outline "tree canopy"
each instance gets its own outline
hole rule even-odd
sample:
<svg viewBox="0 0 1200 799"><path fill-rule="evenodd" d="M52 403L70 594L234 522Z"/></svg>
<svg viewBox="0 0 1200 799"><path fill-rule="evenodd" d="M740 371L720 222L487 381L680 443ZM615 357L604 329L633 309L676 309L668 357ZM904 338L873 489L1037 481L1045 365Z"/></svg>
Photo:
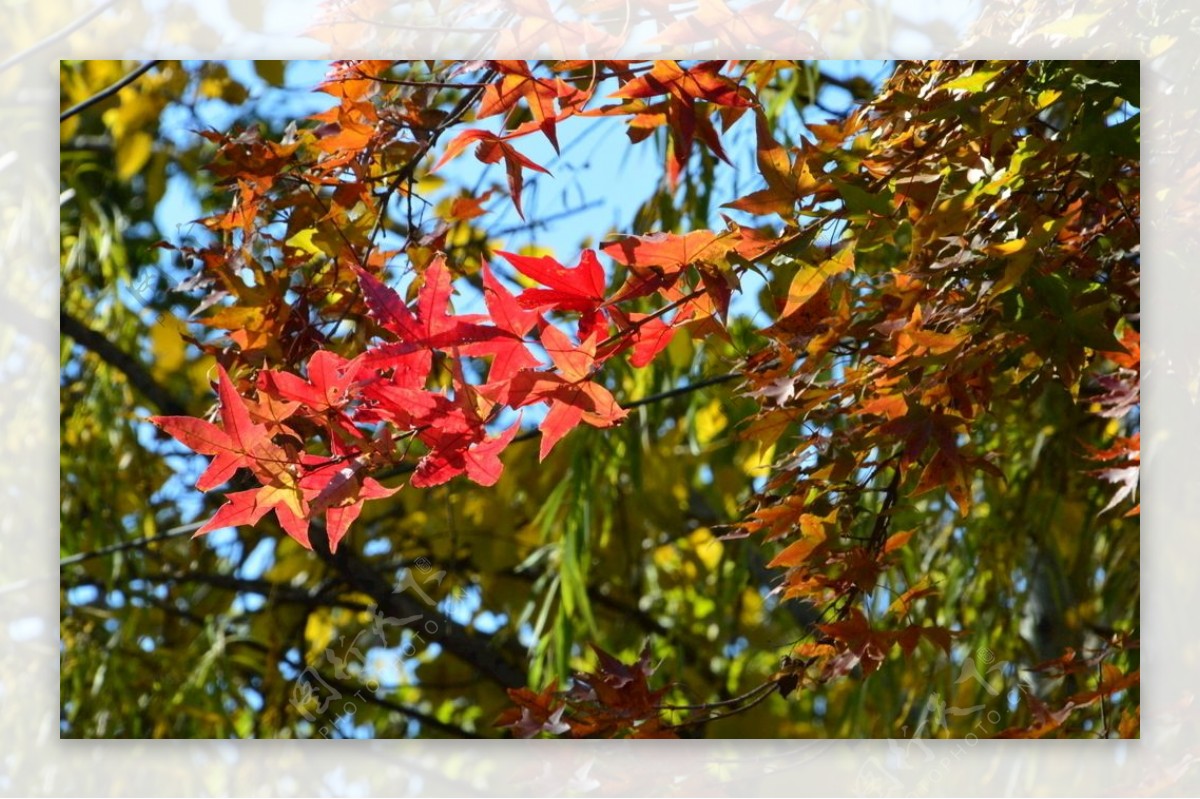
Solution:
<svg viewBox="0 0 1200 799"><path fill-rule="evenodd" d="M63 62L61 67L62 734L139 737L1137 737L1139 726L1139 75L1137 62L476 61L211 62Z"/></svg>

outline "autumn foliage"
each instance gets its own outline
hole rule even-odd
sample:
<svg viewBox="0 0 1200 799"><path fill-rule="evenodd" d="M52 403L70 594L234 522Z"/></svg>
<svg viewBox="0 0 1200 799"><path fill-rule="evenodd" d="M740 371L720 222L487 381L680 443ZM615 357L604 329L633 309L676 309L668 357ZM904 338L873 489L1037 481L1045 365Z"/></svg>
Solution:
<svg viewBox="0 0 1200 799"><path fill-rule="evenodd" d="M942 581L919 566L938 529L981 518L988 537L1004 534L1005 492L1033 491L1024 463L1039 434L1029 420L1049 407L1067 420L1053 446L1076 455L1058 490L1091 497L1076 519L1121 528L1137 512L1139 384L1139 189L1137 72L1109 63L949 62L899 63L872 100L785 137L772 98L792 67L784 62L338 62L319 88L337 102L274 141L251 129L204 133L217 149L209 168L229 201L202 221L217 243L179 249L207 297L195 318L211 335L191 340L215 360L216 417L154 416L156 426L211 462L195 486L203 492L226 488L223 504L197 533L274 518L302 547L336 553L349 543L365 504L462 480L496 486L515 442L537 434L542 462L582 425L607 431L628 423L631 400L610 376L651 368L678 338L736 340L742 352L726 366L737 394L754 404L736 434L769 450L765 471L741 497L737 515L716 529L724 542L761 550L778 614L793 605L807 615L798 641L775 643L781 663L767 680L714 700L680 703L648 651L629 664L592 642L592 665L567 686L551 681L516 688L496 724L518 735L662 737L841 680L869 681L891 660L952 658L971 633L965 593L955 608L941 604ZM478 197L458 197L432 224L388 217L392 205L413 208L422 178L472 160L499 171L518 215L530 176L553 177L527 153L542 140L558 153L568 126L602 119L622 122L632 147L659 145L667 197L739 161L727 145L732 130L753 130L753 179L740 178L738 194L715 197L709 224L594 232L599 244L575 254L522 253L460 243L485 212ZM1041 736L1082 729L1082 715L1137 689L1135 608L1038 668L1066 681L1063 691L1021 700L1026 713L1004 736ZM761 308L748 333L733 306L752 280Z"/></svg>

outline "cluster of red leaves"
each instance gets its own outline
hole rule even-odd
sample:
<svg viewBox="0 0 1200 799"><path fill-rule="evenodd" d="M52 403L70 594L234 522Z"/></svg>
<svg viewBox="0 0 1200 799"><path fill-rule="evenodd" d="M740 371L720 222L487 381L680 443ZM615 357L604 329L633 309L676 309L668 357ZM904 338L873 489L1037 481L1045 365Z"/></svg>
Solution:
<svg viewBox="0 0 1200 799"><path fill-rule="evenodd" d="M518 432L519 418L502 431L489 433L502 412L544 403L548 410L540 423L542 460L559 440L581 423L600 428L617 425L627 414L596 376L604 362L627 351L635 367L649 363L682 324L711 318L714 304L728 301L728 289L683 291L676 287L686 262L676 253L674 271L661 270L655 283L633 278L614 295L623 302L655 292L674 304L673 315L638 315L623 311L618 302L605 297L606 277L595 253L589 250L572 269L549 257L536 258L500 253L517 271L540 284L513 295L486 265L483 270L484 300L489 313L456 315L451 311L452 275L440 255L425 268L414 308L367 270L354 266L369 316L384 338L350 360L323 349L311 354L301 376L282 370L260 370L253 386L256 399L246 400L221 368L218 386L222 426L189 417L154 417L153 422L199 453L215 456L197 487L206 491L225 483L244 466L262 487L230 493L226 504L197 533L231 525L253 524L272 509L288 534L309 548L308 519L324 511L331 550L336 548L367 499L387 497L397 489L386 489L364 474L402 461L414 439L425 447L409 483L415 487L436 486L462 474L480 485L493 485L502 473L500 454ZM653 237L643 258L638 240L622 241L626 258L659 261L674 237ZM464 367L468 359L486 359L488 366L484 382L468 383ZM758 240L733 234L724 237L726 249L755 249ZM304 445L315 436L329 443L329 456L309 455ZM546 319L548 313L577 320L575 337ZM435 357L450 376L448 387L435 387Z"/></svg>
<svg viewBox="0 0 1200 799"><path fill-rule="evenodd" d="M687 163L697 134L716 156L728 161L707 110L711 107L719 108L726 128L754 103L747 91L721 72L725 61L705 61L687 69L676 61L664 60L645 63L618 61L562 61L551 65L556 77L537 77L523 61L489 61L488 67L497 77L485 86L475 118L480 119L527 109L533 119L498 132L473 127L458 134L447 146L435 169L460 154L468 145L477 144L475 155L482 163L504 162L512 199L518 213L522 213L520 198L525 168L545 173L546 169L520 153L511 141L539 130L558 151L557 125L574 115L627 117L629 138L635 143L649 137L656 129L665 128L671 137L666 168L673 187ZM597 84L613 76L623 85L609 97L620 101L595 109L586 109Z"/></svg>
<svg viewBox="0 0 1200 799"><path fill-rule="evenodd" d="M513 140L540 131L557 150L557 123L585 112L629 117L631 139L640 140L657 124L672 127L676 173L690 151L694 129L720 155L720 144L701 106L744 110L751 102L714 60L686 68L674 62L557 62L544 77L523 61L498 61L445 66L443 79L394 84L384 77L394 61L336 62L320 89L338 99L338 105L313 116L314 125L277 144L255 134L203 134L220 147L210 170L236 194L232 208L202 221L225 238L220 247L184 250L204 267L187 287L209 289L200 322L227 331L236 351L201 344L224 363L252 367L240 391L222 368L218 377L222 426L184 417L155 418L156 424L196 451L216 457L199 488L215 489L244 467L260 487L229 494L227 502L200 531L255 522L272 510L290 536L309 547L309 519L324 513L330 546L335 549L366 501L393 493L366 475L402 463L416 442L422 450L409 484L430 487L464 474L481 485L493 485L501 475L500 452L516 437L518 421L496 430L502 411L544 404L540 456L544 459L562 436L581 423L601 428L617 424L627 415L597 376L605 361L625 353L636 368L650 363L684 324L697 333L719 331L736 279L728 260L761 256L774 242L733 226L724 233L627 237L604 250L630 269L629 281L606 297L607 278L595 252L586 251L572 269L551 258L499 253L515 270L538 285L514 296L485 264L482 279L487 314L458 315L452 312L453 274L442 252L444 233L409 247L406 254L419 286L413 308L379 278L397 254L374 246L385 209L373 187L389 180L389 193L409 191L403 180L459 115L436 111L431 96L465 72L482 70L486 80L471 93L475 120L504 117L498 132L468 127L446 145L434 170L475 143L475 156L485 163L504 161L513 202L519 213L524 170L547 171L518 152ZM329 322L361 318L379 338L346 358L334 353L314 314ZM597 110L585 109L598 83L611 76L620 83L612 104ZM625 310L629 303L651 295L661 298L661 309L649 314ZM289 219L282 241L265 232L267 221L281 214ZM334 253L332 262L312 273L312 253L321 249ZM486 361L486 379L472 385L467 363ZM283 262L268 266L260 254L264 247L281 253ZM305 276L295 300L287 301L297 271ZM456 212L465 219L482 213L477 204ZM311 454L313 439L323 441L327 455ZM511 121L525 109L533 118L526 124ZM347 280L357 280L359 295L346 291ZM368 235L361 220L379 220Z"/></svg>
<svg viewBox="0 0 1200 799"><path fill-rule="evenodd" d="M578 738L677 738L670 726L662 720L660 704L670 685L651 690L648 679L653 673L648 646L635 664L627 665L598 647L592 646L597 658L596 672L575 675L571 689L565 692L559 691L555 682L539 693L524 688L508 690L514 706L502 712L496 721L497 726L508 729L517 737L528 738L544 735Z"/></svg>
<svg viewBox="0 0 1200 799"><path fill-rule="evenodd" d="M1115 636L1092 656L1084 656L1069 647L1063 655L1032 667L1032 671L1039 672L1051 678L1071 678L1092 685L1075 692L1053 709L1045 702L1027 691L1021 692L1029 709L1031 719L1028 724L1009 728L996 734L996 738L1042 738L1063 727L1075 712L1106 700L1114 695L1137 687L1140 683L1140 670L1135 670L1124 673L1111 663L1105 662L1115 651L1137 648L1138 643L1121 636ZM1124 713L1117 722L1117 730L1122 738L1137 738L1140 726L1140 715L1136 710L1132 713Z"/></svg>

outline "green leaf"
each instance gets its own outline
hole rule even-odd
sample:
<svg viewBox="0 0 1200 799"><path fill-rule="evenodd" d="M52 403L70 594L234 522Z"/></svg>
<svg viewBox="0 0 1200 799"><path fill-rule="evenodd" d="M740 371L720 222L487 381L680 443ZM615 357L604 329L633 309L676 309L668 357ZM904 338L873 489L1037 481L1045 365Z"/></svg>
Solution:
<svg viewBox="0 0 1200 799"><path fill-rule="evenodd" d="M972 93L982 91L987 85L1004 71L1006 65L1002 64L994 67L978 68L971 74L952 80L941 86L941 90L947 91L962 90Z"/></svg>
<svg viewBox="0 0 1200 799"><path fill-rule="evenodd" d="M875 193L871 193L856 185L834 178L832 182L844 201L848 213L852 216L862 216L869 213L879 216L889 216L895 211L892 202L893 192L887 188Z"/></svg>

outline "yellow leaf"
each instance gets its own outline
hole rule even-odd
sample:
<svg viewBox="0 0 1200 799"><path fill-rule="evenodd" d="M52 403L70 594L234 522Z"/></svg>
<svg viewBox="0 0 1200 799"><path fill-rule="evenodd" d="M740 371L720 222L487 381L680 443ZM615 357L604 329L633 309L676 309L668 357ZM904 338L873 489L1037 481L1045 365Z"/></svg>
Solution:
<svg viewBox="0 0 1200 799"><path fill-rule="evenodd" d="M314 237L318 231L314 228L306 228L291 236L285 243L286 245L300 250L311 256L322 255L324 251L314 243Z"/></svg>
<svg viewBox="0 0 1200 799"><path fill-rule="evenodd" d="M1094 26L1105 17L1105 13L1091 13L1089 14L1075 14L1069 18L1056 20L1037 29L1034 33L1041 34L1063 36L1071 38L1082 38Z"/></svg>
<svg viewBox="0 0 1200 799"><path fill-rule="evenodd" d="M990 244L983 250L987 255L1002 256L1012 255L1023 251L1029 244L1029 240L1025 238L1020 238L999 244Z"/></svg>
<svg viewBox="0 0 1200 799"><path fill-rule="evenodd" d="M150 333L150 346L154 357L153 372L156 379L163 380L179 370L184 364L186 356L186 344L181 335L181 326L175 319L164 318L152 327Z"/></svg>
<svg viewBox="0 0 1200 799"><path fill-rule="evenodd" d="M754 449L753 453L748 455L741 459L741 467L748 476L753 477L766 476L774 460L775 450L775 442L755 441L752 445Z"/></svg>
<svg viewBox="0 0 1200 799"><path fill-rule="evenodd" d="M1057 90L1046 90L1038 93L1036 103L1037 110L1042 110L1048 107L1058 100L1061 95L1061 91Z"/></svg>
<svg viewBox="0 0 1200 799"><path fill-rule="evenodd" d="M796 311L818 292L829 278L854 267L854 252L852 248L844 248L838 254L819 265L803 267L794 277L788 291L787 301L780 318L787 317Z"/></svg>
<svg viewBox="0 0 1200 799"><path fill-rule="evenodd" d="M150 134L144 131L136 131L128 135L120 138L116 146L116 168L118 180L127 181L140 172L151 156L153 147L153 139Z"/></svg>
<svg viewBox="0 0 1200 799"><path fill-rule="evenodd" d="M722 404L719 400L714 399L707 405L696 412L694 416L693 423L697 442L702 445L706 445L715 439L727 426L727 418L723 409Z"/></svg>
<svg viewBox="0 0 1200 799"><path fill-rule="evenodd" d="M424 174L416 183L413 189L413 193L418 196L427 196L444 186L446 181L440 175Z"/></svg>
<svg viewBox="0 0 1200 799"><path fill-rule="evenodd" d="M1003 66L992 68L976 69L972 74L952 80L942 86L942 90L963 90L969 92L977 92L982 90L1003 71Z"/></svg>
<svg viewBox="0 0 1200 799"><path fill-rule="evenodd" d="M306 661L310 663L318 661L329 646L333 639L335 631L328 608L309 614L305 629L305 640L308 645Z"/></svg>
<svg viewBox="0 0 1200 799"><path fill-rule="evenodd" d="M105 111L102 118L112 131L115 139L119 141L131 134L157 122L165 102L161 98L150 96L138 90L135 86L127 87L119 93L120 105Z"/></svg>
<svg viewBox="0 0 1200 799"><path fill-rule="evenodd" d="M709 571L715 570L720 562L723 554L723 545L721 541L714 537L710 529L706 527L699 527L689 535L688 539L696 555Z"/></svg>

